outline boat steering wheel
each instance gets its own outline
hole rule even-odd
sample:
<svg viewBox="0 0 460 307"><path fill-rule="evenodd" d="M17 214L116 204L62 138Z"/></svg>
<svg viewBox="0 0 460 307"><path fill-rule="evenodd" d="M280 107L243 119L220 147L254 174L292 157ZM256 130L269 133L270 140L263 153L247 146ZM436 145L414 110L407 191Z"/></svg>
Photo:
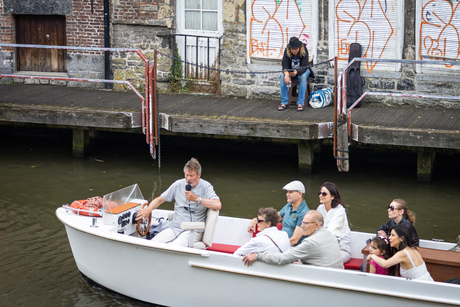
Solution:
<svg viewBox="0 0 460 307"><path fill-rule="evenodd" d="M150 226L152 217L151 215L151 213L147 219L139 219L137 222L137 230L138 234L142 237L146 235L148 233ZM144 203L142 206L142 210L145 206L148 206L148 203Z"/></svg>

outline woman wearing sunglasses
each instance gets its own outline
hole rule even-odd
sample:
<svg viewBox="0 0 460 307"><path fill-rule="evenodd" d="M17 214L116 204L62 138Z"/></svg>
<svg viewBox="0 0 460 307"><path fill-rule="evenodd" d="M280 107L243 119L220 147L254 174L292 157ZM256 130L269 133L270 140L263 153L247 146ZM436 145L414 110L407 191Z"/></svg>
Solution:
<svg viewBox="0 0 460 307"><path fill-rule="evenodd" d="M387 223L381 226L377 230L377 236L389 237L391 229L396 225L400 224L405 226L409 229L411 236L411 246L419 246L419 239L415 227L415 214L409 210L405 201L401 199L394 199L388 207L388 216L390 219Z"/></svg>
<svg viewBox="0 0 460 307"><path fill-rule="evenodd" d="M343 263L345 263L349 261L351 257L350 238L350 229L348 224L348 220L345 208L338 189L334 183L326 182L321 186L319 194L320 203L321 203L317 210L323 216L324 222L324 227L336 237L339 245L342 257Z"/></svg>
<svg viewBox="0 0 460 307"><path fill-rule="evenodd" d="M397 264L400 264L400 277L418 280L433 281L431 276L422 257L415 247L412 246L410 238L411 234L408 228L404 224L399 223L392 228L389 238L390 246L398 250L392 257L386 260L377 256L372 254L368 255L367 261L373 260L380 266L384 268L388 268Z"/></svg>

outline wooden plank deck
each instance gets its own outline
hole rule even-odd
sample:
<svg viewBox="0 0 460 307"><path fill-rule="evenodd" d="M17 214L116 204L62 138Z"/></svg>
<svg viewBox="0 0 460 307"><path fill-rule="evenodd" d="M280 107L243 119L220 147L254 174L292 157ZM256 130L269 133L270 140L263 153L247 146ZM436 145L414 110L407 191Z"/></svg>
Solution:
<svg viewBox="0 0 460 307"><path fill-rule="evenodd" d="M261 137L277 139L304 140L313 140L332 137L333 106L315 110L307 106L303 112L298 112L295 105L290 105L286 111L278 111L279 100L253 100L197 95L173 95L161 94L159 104L162 115L162 128L177 133L196 133L212 135ZM0 84L0 121L52 125L68 127L82 127L92 129L136 129L140 132L142 103L140 98L132 92L120 92L101 90L92 90L46 85L14 85ZM460 149L460 110L418 109L406 107L391 107L375 104L364 104L361 108L353 110L351 118L354 141L373 144Z"/></svg>

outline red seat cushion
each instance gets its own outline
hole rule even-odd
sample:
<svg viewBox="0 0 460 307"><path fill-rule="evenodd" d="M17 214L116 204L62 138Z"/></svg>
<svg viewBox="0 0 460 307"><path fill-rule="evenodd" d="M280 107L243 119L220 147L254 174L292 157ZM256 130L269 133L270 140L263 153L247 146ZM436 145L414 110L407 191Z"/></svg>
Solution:
<svg viewBox="0 0 460 307"><path fill-rule="evenodd" d="M351 258L348 262L344 264L345 269L360 270L362 269L360 268L363 262L363 259L357 258Z"/></svg>
<svg viewBox="0 0 460 307"><path fill-rule="evenodd" d="M209 251L213 251L226 253L233 254L240 246L224 244L214 243L209 247L206 249Z"/></svg>

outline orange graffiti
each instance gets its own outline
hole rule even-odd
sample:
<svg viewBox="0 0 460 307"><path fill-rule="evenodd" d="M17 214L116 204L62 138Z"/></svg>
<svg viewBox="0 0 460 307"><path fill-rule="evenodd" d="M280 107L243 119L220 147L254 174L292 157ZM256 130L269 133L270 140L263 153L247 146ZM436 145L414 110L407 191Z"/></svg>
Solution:
<svg viewBox="0 0 460 307"><path fill-rule="evenodd" d="M365 0L361 7L361 1L355 0L338 0L335 10L336 18L336 23L337 55L339 60L348 60L349 48L350 44L356 42L361 44L364 51L363 58L381 58L390 41L395 33L393 26L387 15L388 7L387 0ZM367 71L371 72L377 64L377 62L366 62Z"/></svg>
<svg viewBox="0 0 460 307"><path fill-rule="evenodd" d="M287 44L290 37L295 36L301 38L306 26L303 20L306 17L302 15L299 5L296 0L252 0L251 7L249 50L250 56L274 58L281 58L283 54L284 49Z"/></svg>
<svg viewBox="0 0 460 307"><path fill-rule="evenodd" d="M459 58L460 52L460 35L457 27L460 26L457 21L460 16L456 13L459 6L460 1L454 6L450 1L444 0L432 0L423 5L422 12L422 21L420 25L420 43L419 47L420 61L427 57L431 60L455 61ZM446 65L446 67L451 67L454 65Z"/></svg>

